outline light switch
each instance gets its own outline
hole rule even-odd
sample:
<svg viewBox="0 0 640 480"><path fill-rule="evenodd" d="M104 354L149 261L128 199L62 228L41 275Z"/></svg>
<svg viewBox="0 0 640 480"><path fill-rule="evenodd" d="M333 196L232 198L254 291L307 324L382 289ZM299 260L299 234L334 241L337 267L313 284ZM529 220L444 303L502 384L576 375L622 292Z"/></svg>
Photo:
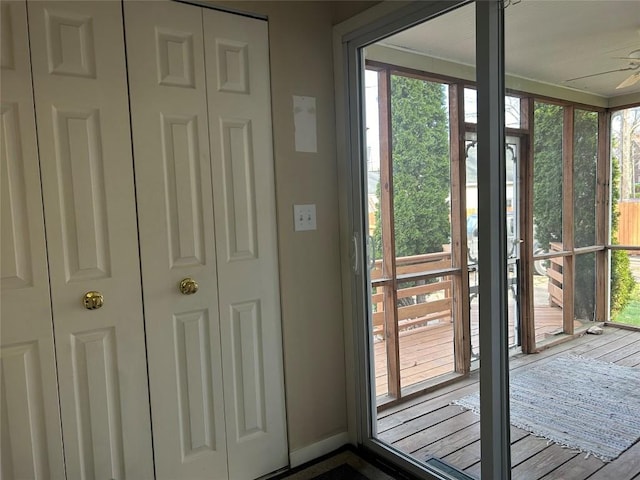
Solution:
<svg viewBox="0 0 640 480"><path fill-rule="evenodd" d="M294 227L295 231L305 231L316 230L316 204L308 204L306 205L294 205Z"/></svg>

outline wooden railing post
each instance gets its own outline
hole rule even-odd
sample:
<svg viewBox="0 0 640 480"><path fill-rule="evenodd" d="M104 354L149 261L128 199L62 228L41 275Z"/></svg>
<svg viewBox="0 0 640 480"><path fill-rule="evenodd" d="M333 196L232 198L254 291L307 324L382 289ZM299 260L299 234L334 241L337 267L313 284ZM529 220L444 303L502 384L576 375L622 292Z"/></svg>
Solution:
<svg viewBox="0 0 640 480"><path fill-rule="evenodd" d="M573 252L574 248L574 187L573 182L574 176L573 172L574 136L574 120L575 110L573 106L564 106L563 142L563 209L562 213L563 225L563 249ZM564 257L562 277L563 305L563 332L572 336L574 332L574 258L573 254Z"/></svg>
<svg viewBox="0 0 640 480"><path fill-rule="evenodd" d="M596 202L596 244L604 246L609 243L609 229L611 208L609 200L610 196L610 160L608 155L610 138L610 113L600 112L598 116L598 147L596 179L597 183ZM607 321L609 316L607 295L609 278L607 278L609 256L607 249L596 252L596 286L595 290L596 294L595 321Z"/></svg>
<svg viewBox="0 0 640 480"><path fill-rule="evenodd" d="M454 295L449 291L453 303L452 316L454 324L454 367L456 372L464 374L470 372L471 360L471 341L469 279L467 263L466 196L466 165L464 125L464 85L459 83L449 86L449 110L451 114L450 129L451 187L451 196L452 266L460 269L459 275L452 275Z"/></svg>
<svg viewBox="0 0 640 480"><path fill-rule="evenodd" d="M399 346L397 315L397 296L394 231L392 147L390 86L391 77L389 68L379 72L378 93L379 102L380 162L380 173L381 193L380 206L382 230L382 276L386 279L392 279L391 284L383 286L384 300L384 340L386 344L388 384L388 394L394 398L400 398L401 392Z"/></svg>

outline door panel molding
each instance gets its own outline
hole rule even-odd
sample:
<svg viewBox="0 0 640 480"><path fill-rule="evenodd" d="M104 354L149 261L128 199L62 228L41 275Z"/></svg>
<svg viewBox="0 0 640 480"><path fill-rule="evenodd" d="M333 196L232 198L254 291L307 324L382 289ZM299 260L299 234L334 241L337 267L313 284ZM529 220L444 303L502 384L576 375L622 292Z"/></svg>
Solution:
<svg viewBox="0 0 640 480"><path fill-rule="evenodd" d="M1 224L0 228L2 249L0 260L1 280L0 325L0 417L1 445L0 476L4 478L65 479L65 473L53 333L40 177L31 75L26 3L22 1L6 1L1 4L1 60L2 70L0 120L2 144L0 151Z"/></svg>
<svg viewBox="0 0 640 480"><path fill-rule="evenodd" d="M211 371L211 345L209 339L209 313L205 310L200 310L174 315L174 325L176 342L177 386L177 392L179 396L181 441L183 461L207 451L213 451L217 450L215 434L216 426L213 412L214 398L212 384L222 380L214 378Z"/></svg>
<svg viewBox="0 0 640 480"><path fill-rule="evenodd" d="M160 112L162 130L161 134L163 150L167 219L171 255L170 260L171 268L206 265L206 254L204 246L204 226L200 160L198 118L193 115L173 115Z"/></svg>
<svg viewBox="0 0 640 480"><path fill-rule="evenodd" d="M118 379L115 328L109 327L97 330L76 333L71 335L71 354L73 370L74 400L74 412L77 419L78 439L78 447L80 451L81 478L125 478L125 472L122 415Z"/></svg>
<svg viewBox="0 0 640 480"><path fill-rule="evenodd" d="M45 214L62 423L68 478L153 478L153 465L147 372L140 283L138 242L130 141L129 112L121 5L117 2L66 1L28 3L31 54ZM96 310L85 309L82 300L86 291L98 291L104 296L104 306Z"/></svg>
<svg viewBox="0 0 640 480"><path fill-rule="evenodd" d="M225 228L227 243L227 262L254 259L258 257L257 246L256 203L254 181L254 157L253 153L251 119L234 119L220 118L222 162L225 215Z"/></svg>
<svg viewBox="0 0 640 480"><path fill-rule="evenodd" d="M99 135L102 130L98 108L65 110L52 105L54 139L57 165L56 172L62 223L61 228L64 257L66 282L81 281L104 278L109 278L111 269L105 181L101 140Z"/></svg>
<svg viewBox="0 0 640 480"><path fill-rule="evenodd" d="M288 465L282 348L275 201L275 186L272 142L268 42L268 25L264 21L208 9L203 11L211 151L216 239L216 251L218 262L223 371L232 373L224 376L225 406L230 478L254 478L279 469ZM248 400L249 393L260 395L260 388L264 388L264 397ZM240 307L238 320L232 319ZM235 390L241 381L243 391ZM225 132L224 125L234 126ZM245 458L252 458L255 462L246 462Z"/></svg>
<svg viewBox="0 0 640 480"><path fill-rule="evenodd" d="M216 264L212 185L205 82L204 45L201 8L173 2L157 2L150 11L143 2L124 2L125 13L139 224L149 363L149 373L157 479L199 479L206 475L216 479L228 479L226 437L218 295L218 273ZM200 287L195 294L181 295L177 285L185 278L192 278Z"/></svg>
<svg viewBox="0 0 640 480"><path fill-rule="evenodd" d="M30 233L28 218L27 197L28 190L25 179L24 166L24 160L21 150L22 139L19 128L18 109L18 104L14 102L2 102L0 113L1 122L0 126L4 145L0 153L2 165L2 215L3 219L2 252L2 288L19 288L33 286L32 256L29 239Z"/></svg>

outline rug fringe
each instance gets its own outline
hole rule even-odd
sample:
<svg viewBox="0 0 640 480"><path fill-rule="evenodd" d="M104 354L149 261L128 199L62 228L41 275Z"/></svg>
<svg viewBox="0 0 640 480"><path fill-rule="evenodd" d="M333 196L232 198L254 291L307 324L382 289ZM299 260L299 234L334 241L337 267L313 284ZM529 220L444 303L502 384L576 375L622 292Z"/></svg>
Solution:
<svg viewBox="0 0 640 480"><path fill-rule="evenodd" d="M547 440L547 446L554 444L559 446L562 448L570 449L577 454L587 453L585 459L591 456L595 457L606 463L612 462L615 458L611 458L604 456L599 455L594 452L587 450L581 449L575 445L568 444L561 441L556 440L532 432L528 426L517 422L513 423L513 421L511 424L516 427L526 431L534 437Z"/></svg>

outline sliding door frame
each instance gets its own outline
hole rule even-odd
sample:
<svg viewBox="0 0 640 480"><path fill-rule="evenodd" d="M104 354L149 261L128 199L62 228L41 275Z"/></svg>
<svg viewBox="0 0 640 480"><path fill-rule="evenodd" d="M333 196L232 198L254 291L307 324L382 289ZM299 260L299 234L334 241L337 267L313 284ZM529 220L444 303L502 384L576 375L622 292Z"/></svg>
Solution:
<svg viewBox="0 0 640 480"><path fill-rule="evenodd" d="M365 245L366 203L364 162L363 75L365 65L361 50L376 41L470 2L463 0L447 2L437 1L411 3L397 8L391 7L385 2L362 22L347 22L335 28L334 42L336 57L337 115L338 142L342 173L347 177L341 184L341 220L344 227L343 251L349 259L349 268L343 269L345 298L345 334L347 351L354 351L352 362L355 385L351 407L353 433L352 438L381 457L404 468L422 478L448 478L444 473L423 465L376 439L376 412L375 391L371 379L370 370L374 364L369 331L371 327L370 286L366 267L368 263ZM484 175L479 181L480 202L487 203L482 210L485 226L479 230L482 265L480 271L480 316L488 321L480 330L481 358L481 431L482 475L486 478L510 478L510 450L508 396L508 358L506 328L506 289L494 287L506 284L504 160L504 49L503 2L499 0L484 0L476 3L476 44L479 109L478 139L482 147L478 152L478 161L487 167L483 170L503 172L502 175Z"/></svg>
<svg viewBox="0 0 640 480"><path fill-rule="evenodd" d="M480 1L476 3L476 57L478 128L478 215L482 220L479 224L479 307L480 329L479 333L480 355L480 392L481 474L483 478L498 479L511 479L509 404L509 379L507 292L506 213L505 133L504 36L504 10L502 1Z"/></svg>

